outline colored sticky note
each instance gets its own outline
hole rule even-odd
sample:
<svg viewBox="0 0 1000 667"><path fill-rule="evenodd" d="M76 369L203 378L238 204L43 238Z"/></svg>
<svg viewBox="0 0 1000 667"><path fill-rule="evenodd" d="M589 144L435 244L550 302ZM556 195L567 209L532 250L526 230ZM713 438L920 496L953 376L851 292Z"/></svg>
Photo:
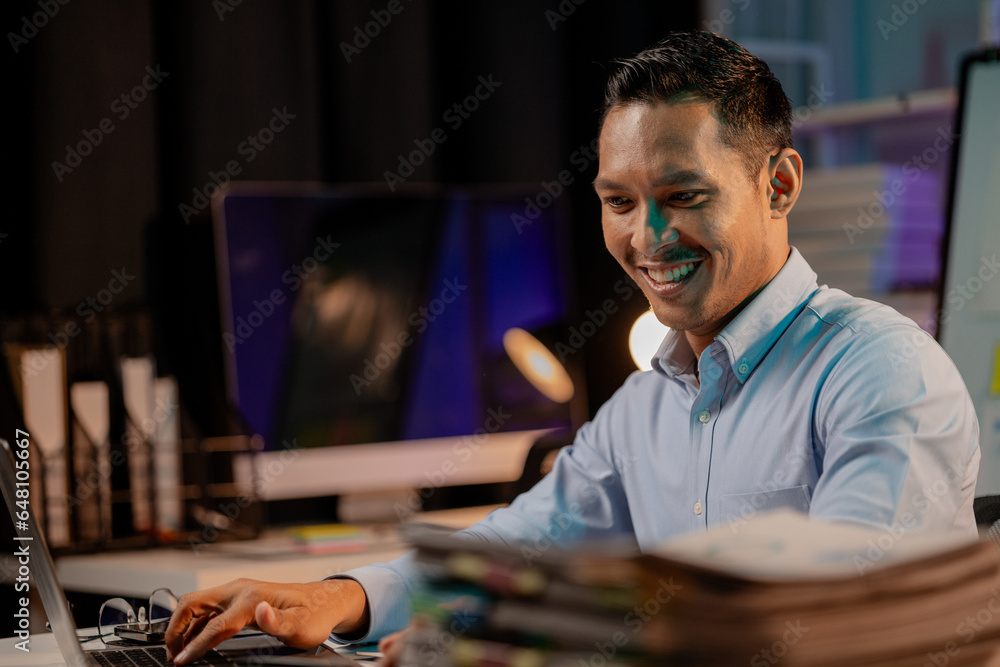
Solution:
<svg viewBox="0 0 1000 667"><path fill-rule="evenodd" d="M995 343L994 358L994 367L990 387L991 395L996 396L1000 396L1000 342Z"/></svg>

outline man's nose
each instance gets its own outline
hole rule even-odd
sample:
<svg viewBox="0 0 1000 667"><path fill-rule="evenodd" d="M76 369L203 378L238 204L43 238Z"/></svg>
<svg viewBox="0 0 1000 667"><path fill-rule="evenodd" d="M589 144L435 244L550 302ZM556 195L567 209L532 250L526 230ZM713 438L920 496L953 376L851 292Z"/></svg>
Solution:
<svg viewBox="0 0 1000 667"><path fill-rule="evenodd" d="M664 247L676 242L679 237L679 233L669 223L654 200L650 199L645 208L645 214L638 217L637 228L633 234L632 245L641 252L649 256L655 255Z"/></svg>

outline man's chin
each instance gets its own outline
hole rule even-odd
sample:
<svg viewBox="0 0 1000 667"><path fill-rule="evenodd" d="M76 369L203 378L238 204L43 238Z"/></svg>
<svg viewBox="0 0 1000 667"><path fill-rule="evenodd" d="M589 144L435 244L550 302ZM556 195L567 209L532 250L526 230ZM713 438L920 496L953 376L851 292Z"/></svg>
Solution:
<svg viewBox="0 0 1000 667"><path fill-rule="evenodd" d="M682 313L678 313L676 308L665 307L650 300L651 308L658 322L672 330L685 331L691 327L692 323L690 318Z"/></svg>
<svg viewBox="0 0 1000 667"><path fill-rule="evenodd" d="M714 327L714 320L705 316L705 308L700 304L679 306L673 303L667 304L655 298L649 299L651 309L659 322L670 329L699 335L703 332L711 331Z"/></svg>

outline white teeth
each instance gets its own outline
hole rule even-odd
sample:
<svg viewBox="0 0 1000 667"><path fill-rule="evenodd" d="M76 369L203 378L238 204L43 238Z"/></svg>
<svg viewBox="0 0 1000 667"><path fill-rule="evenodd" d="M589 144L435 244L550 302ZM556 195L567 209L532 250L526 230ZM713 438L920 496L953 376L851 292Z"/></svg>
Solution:
<svg viewBox="0 0 1000 667"><path fill-rule="evenodd" d="M648 274L655 282L662 283L668 283L677 282L693 270L696 264L692 262L672 269L661 270L651 268L647 269Z"/></svg>

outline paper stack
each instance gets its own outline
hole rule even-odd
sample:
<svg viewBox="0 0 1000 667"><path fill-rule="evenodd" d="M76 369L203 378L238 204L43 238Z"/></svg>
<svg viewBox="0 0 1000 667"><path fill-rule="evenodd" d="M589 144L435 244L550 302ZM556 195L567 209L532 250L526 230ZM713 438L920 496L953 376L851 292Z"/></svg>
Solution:
<svg viewBox="0 0 1000 667"><path fill-rule="evenodd" d="M410 634L404 665L562 665L602 667L613 665L931 665L981 665L1000 658L1000 554L995 543L807 520L805 516L784 510L759 516L739 526L723 526L673 541L653 553L635 554L612 548L581 548L559 553L490 545L459 537L425 534L413 538L427 575L425 591L416 601L417 629Z"/></svg>
<svg viewBox="0 0 1000 667"><path fill-rule="evenodd" d="M318 554L363 551L370 545L371 541L359 527L341 524L327 524L294 527L287 529L288 534L294 539L300 550L310 553Z"/></svg>

